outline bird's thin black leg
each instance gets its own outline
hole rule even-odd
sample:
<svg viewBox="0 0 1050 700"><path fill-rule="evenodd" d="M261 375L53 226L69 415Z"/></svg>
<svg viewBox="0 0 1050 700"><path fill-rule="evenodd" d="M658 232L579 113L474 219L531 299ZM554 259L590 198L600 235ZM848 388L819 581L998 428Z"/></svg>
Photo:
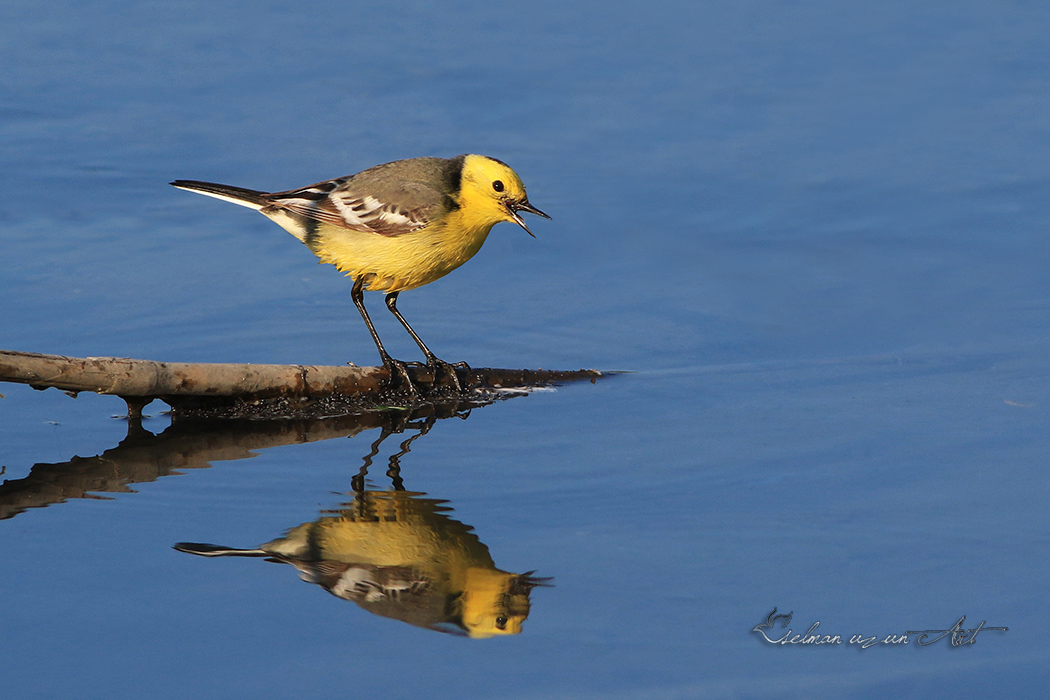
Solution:
<svg viewBox="0 0 1050 700"><path fill-rule="evenodd" d="M377 348L384 366L389 371L392 381L396 373L400 375L411 394L416 392L407 369L403 363L392 358L386 351L365 307L363 291L364 283L360 278L354 282L351 292L352 300L363 318Z"/></svg>
<svg viewBox="0 0 1050 700"><path fill-rule="evenodd" d="M387 307L403 326L417 344L424 355L428 365L436 374L439 370L449 376L457 392L462 392L462 388L454 366L437 358L430 350L398 310L396 304L398 292L393 292L386 295L385 299Z"/></svg>

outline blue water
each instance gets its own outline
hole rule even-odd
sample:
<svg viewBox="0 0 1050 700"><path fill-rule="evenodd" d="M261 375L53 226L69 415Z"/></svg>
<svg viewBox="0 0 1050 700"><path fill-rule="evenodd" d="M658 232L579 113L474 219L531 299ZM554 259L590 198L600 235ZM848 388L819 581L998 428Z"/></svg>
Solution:
<svg viewBox="0 0 1050 700"><path fill-rule="evenodd" d="M113 450L127 433L119 399L0 384L0 462L9 485L81 467L119 472L90 498L74 498L0 520L0 684L5 698L221 698L365 696L455 698L762 698L834 693L843 697L1042 696L1050 678L1040 625L1046 614L1050 431L1050 145L1050 8L1030 3L705 3L357 4L59 3L0 6L0 348L81 356L114 355L173 361L376 364L375 350L349 299L350 282L261 215L166 186L179 177L285 190L401 157L482 152L512 164L551 221L534 220L535 241L513 225L498 225L477 257L448 277L400 297L399 307L440 357L477 366L620 370L632 372L476 409L467 420L438 420L399 460L405 489L449 502L447 517L471 527L501 571L554 577L554 587L535 587L521 635L474 641L382 617L299 580L293 567L254 559L201 559L170 549L180 540L254 548L341 505L380 430L287 444L157 440L133 460ZM948 628L965 615L965 626L1009 627L980 633L974 644L857 648L848 638ZM752 630L774 609L794 613L788 628L843 636L843 645L769 645ZM368 474L368 490L389 491L388 460L417 428L384 440ZM367 297L391 353L414 360L414 346L371 294ZM119 470L146 463L180 473L137 480ZM170 423L158 402L143 427L160 435Z"/></svg>

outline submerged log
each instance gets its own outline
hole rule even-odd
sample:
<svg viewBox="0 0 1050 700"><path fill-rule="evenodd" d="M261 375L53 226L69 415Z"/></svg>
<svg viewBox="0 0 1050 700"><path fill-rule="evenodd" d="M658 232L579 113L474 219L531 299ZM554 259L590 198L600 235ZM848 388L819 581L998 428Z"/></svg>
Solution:
<svg viewBox="0 0 1050 700"><path fill-rule="evenodd" d="M343 414L383 407L416 405L437 400L457 399L487 403L507 392L526 392L541 387L582 380L594 381L605 375L597 370L561 371L457 368L459 389L423 365L407 365L414 391L391 384L389 372L383 367L245 364L233 363L179 363L111 357L81 358L0 350L0 381L28 384L35 389L57 388L73 395L83 391L120 396L127 402L130 416L139 415L145 405L157 398L172 406L176 416L185 414L206 417L302 417Z"/></svg>

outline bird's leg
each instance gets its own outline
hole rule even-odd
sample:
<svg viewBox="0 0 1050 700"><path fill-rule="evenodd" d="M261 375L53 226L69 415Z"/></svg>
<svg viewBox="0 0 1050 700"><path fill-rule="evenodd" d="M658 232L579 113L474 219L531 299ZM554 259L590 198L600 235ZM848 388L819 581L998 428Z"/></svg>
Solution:
<svg viewBox="0 0 1050 700"><path fill-rule="evenodd" d="M462 393L462 388L454 366L437 358L430 350L398 310L396 304L398 292L391 292L385 297L386 305L414 340L426 358L427 366L435 372L435 378L439 370L449 376L452 384L458 393Z"/></svg>
<svg viewBox="0 0 1050 700"><path fill-rule="evenodd" d="M394 380L395 374L399 374L411 394L418 393L411 380L406 366L401 362L393 359L386 351L364 305L363 291L364 283L362 278L354 281L351 293L352 299L365 322L379 353L384 366L389 371L391 380Z"/></svg>
<svg viewBox="0 0 1050 700"><path fill-rule="evenodd" d="M396 302L399 292L393 292L386 295L385 299L387 307L400 322L420 348L427 360L428 366L432 366L437 363L442 362L433 354L422 340L411 327L407 321L401 314L396 306Z"/></svg>

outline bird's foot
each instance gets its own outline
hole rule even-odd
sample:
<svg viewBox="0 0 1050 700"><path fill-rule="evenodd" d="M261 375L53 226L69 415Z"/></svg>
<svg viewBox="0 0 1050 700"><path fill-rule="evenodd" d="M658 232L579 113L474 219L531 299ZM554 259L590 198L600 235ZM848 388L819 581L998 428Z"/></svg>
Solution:
<svg viewBox="0 0 1050 700"><path fill-rule="evenodd" d="M443 375L448 378L444 385L454 388L457 394L463 394L463 388L458 375L457 368L464 367L469 371L469 367L464 363L448 363L439 359L432 355L427 358L427 365L434 373L434 380L436 385L439 380L439 376Z"/></svg>
<svg viewBox="0 0 1050 700"><path fill-rule="evenodd" d="M407 364L388 356L383 358L383 362L390 375L388 386L394 390L399 390L412 396L418 396L419 391L412 381Z"/></svg>

